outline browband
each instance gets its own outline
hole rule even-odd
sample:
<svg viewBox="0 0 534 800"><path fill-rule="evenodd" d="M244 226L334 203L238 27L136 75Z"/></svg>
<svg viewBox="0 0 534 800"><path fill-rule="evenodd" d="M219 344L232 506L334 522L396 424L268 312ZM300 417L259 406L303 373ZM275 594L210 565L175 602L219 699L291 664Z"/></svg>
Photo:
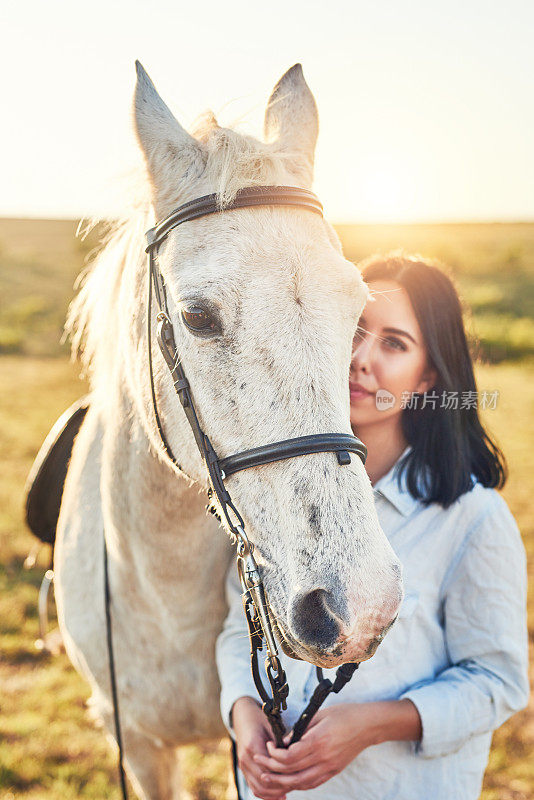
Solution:
<svg viewBox="0 0 534 800"><path fill-rule="evenodd" d="M185 222L219 212L248 207L267 206L292 206L304 208L323 216L323 207L317 196L311 191L297 187L281 186L257 186L242 189L238 191L235 197L230 203L222 205L218 194L211 194L200 197L183 204L158 223L146 233L147 241L146 252L159 244L173 228Z"/></svg>

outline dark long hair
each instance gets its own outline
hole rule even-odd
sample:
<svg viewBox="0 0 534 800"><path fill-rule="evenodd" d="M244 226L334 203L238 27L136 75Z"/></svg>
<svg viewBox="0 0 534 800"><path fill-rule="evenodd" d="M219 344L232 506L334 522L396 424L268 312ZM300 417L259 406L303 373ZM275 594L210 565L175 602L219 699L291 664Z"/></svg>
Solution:
<svg viewBox="0 0 534 800"><path fill-rule="evenodd" d="M412 408L409 403L402 411L402 430L412 450L399 462L397 475L399 479L404 475L409 493L426 504L437 502L447 507L479 481L484 487L502 488L507 478L506 461L501 451L484 428L479 417L477 403L470 403L468 398L478 398L473 366L464 326L461 303L453 282L441 267L417 256L392 254L387 256L375 256L361 264L363 277L367 283L377 280L391 280L399 284L408 294L426 346L429 363L437 373L436 383L430 391L437 395L437 402L424 404L415 400ZM443 394L457 393L457 409L442 402Z"/></svg>

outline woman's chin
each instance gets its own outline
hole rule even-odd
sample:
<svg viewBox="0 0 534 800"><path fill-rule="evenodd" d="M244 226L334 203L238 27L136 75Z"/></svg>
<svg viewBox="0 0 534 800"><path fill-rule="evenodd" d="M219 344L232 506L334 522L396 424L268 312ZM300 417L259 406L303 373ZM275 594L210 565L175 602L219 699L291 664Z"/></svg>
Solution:
<svg viewBox="0 0 534 800"><path fill-rule="evenodd" d="M371 410L367 409L355 409L351 406L351 414L350 419L352 428L356 428L377 422L380 418L375 409Z"/></svg>

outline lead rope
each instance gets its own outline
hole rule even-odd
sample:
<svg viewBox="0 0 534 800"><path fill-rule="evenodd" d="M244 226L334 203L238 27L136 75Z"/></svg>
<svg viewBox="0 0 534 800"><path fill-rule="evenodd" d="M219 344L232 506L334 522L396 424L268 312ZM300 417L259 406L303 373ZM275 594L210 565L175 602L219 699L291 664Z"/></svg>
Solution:
<svg viewBox="0 0 534 800"><path fill-rule="evenodd" d="M128 796L125 771L124 766L124 752L119 712L119 706L113 646L111 612L111 604L109 580L108 559L105 531L103 531L104 578L104 586L106 629L109 669L115 729L115 734L119 752L118 765L119 781L123 800L128 800Z"/></svg>

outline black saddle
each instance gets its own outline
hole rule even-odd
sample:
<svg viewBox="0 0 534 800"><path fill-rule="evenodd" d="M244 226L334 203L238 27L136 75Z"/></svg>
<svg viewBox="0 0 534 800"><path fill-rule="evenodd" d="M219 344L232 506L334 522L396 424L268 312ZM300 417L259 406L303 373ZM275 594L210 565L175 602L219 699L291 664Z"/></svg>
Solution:
<svg viewBox="0 0 534 800"><path fill-rule="evenodd" d="M74 442L88 410L90 398L88 394L76 402L63 413L53 426L42 445L35 459L27 479L25 492L26 496L26 522L33 534L45 543L54 544L64 485Z"/></svg>

